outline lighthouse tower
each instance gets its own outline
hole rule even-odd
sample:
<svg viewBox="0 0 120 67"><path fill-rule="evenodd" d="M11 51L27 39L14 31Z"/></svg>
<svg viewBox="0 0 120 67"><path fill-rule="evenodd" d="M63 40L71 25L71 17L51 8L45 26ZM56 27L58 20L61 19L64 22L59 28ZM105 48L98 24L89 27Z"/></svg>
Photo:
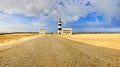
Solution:
<svg viewBox="0 0 120 67"><path fill-rule="evenodd" d="M60 17L58 20L58 34L61 34L62 32L62 21Z"/></svg>

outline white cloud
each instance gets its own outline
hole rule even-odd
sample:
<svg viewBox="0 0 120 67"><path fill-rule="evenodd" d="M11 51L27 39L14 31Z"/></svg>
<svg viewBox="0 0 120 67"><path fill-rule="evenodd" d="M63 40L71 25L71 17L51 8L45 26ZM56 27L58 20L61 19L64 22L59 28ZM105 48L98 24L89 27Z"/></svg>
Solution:
<svg viewBox="0 0 120 67"><path fill-rule="evenodd" d="M107 17L114 17L112 16L117 17L115 16L119 17L118 16L120 17L120 13L119 15L120 10L118 4L119 6L120 0L58 0L60 1L54 0L43 0L45 1L41 0L1 0L0 3L0 10L3 10L4 12L13 13L19 13L24 14L28 16L37 16L35 17L42 16L44 14L48 14L52 16L50 17L54 17L56 19L59 17L65 18L64 19L65 22L70 21L74 21L78 19L73 17L75 17L86 16L89 12L93 11L94 6L93 8L93 6L87 7L89 6L85 6L85 4L89 1L93 4L91 5L95 5L95 7L98 10L98 12L106 14ZM59 5L59 2L62 2L62 5ZM95 9L94 11L96 11ZM63 5L65 6L62 6Z"/></svg>
<svg viewBox="0 0 120 67"><path fill-rule="evenodd" d="M18 13L25 14L27 16L34 16L39 17L45 15L43 14L48 14L55 19L58 19L56 18L60 17L64 19L64 22L71 21L69 22L73 21L78 20L78 17L81 16L87 16L85 15L89 12L90 8L89 10L90 7L88 7L84 6L85 3L83 2L82 4L82 0L68 0L70 1L64 0L58 0L60 1L54 0L43 0L45 1L41 0L1 0L0 3L1 7L0 5L0 10L3 10L4 12L11 13ZM65 6L59 5L59 2L63 2L63 5Z"/></svg>
<svg viewBox="0 0 120 67"><path fill-rule="evenodd" d="M24 24L19 25L15 24L10 24L12 25L0 25L0 29L1 27L0 32L15 32L18 31L16 32L27 31L28 30L28 26Z"/></svg>
<svg viewBox="0 0 120 67"><path fill-rule="evenodd" d="M23 14L27 16L35 16L35 17L40 19L35 22L33 22L33 23L29 25L35 27L43 27L49 22L55 21L56 19L56 22L59 17L61 17L62 18L64 23L69 22L76 21L80 18L78 17L85 17L88 13L92 12L97 11L97 13L102 14L104 14L107 19L107 20L111 20L111 18L116 17L116 18L120 18L120 6L117 5L120 5L120 0L0 0L0 10L1 10L6 13L12 14L14 13ZM87 6L85 5L89 2L88 1L93 5L91 6ZM0 18L6 17L7 16L1 15L0 14ZM13 26L15 29L16 27L19 28L17 26ZM11 26L7 26L8 28ZM3 26L2 28L4 28ZM60 4L62 5L59 5ZM46 15L48 16L45 16Z"/></svg>
<svg viewBox="0 0 120 67"><path fill-rule="evenodd" d="M93 28L88 28L90 29L86 28L84 32L88 32L86 31L91 32L119 32L120 30L120 28L95 28L97 29Z"/></svg>
<svg viewBox="0 0 120 67"><path fill-rule="evenodd" d="M0 14L0 20L3 19L11 17L5 14Z"/></svg>
<svg viewBox="0 0 120 67"><path fill-rule="evenodd" d="M118 18L119 17L120 19L120 12L119 14L120 10L120 5L119 7L120 3L120 0L90 0L91 3L95 6L98 11L98 13L102 13L106 15L105 16L109 19L113 18L114 17Z"/></svg>

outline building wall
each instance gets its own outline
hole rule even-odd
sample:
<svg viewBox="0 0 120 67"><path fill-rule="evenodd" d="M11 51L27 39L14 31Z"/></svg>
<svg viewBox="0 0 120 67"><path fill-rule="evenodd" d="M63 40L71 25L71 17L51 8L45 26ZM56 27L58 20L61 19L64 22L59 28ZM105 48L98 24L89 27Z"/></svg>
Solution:
<svg viewBox="0 0 120 67"><path fill-rule="evenodd" d="M46 34L46 30L44 29L40 29L39 34L42 35Z"/></svg>
<svg viewBox="0 0 120 67"><path fill-rule="evenodd" d="M62 19L60 17L58 20L58 34L72 34L72 28L62 28Z"/></svg>
<svg viewBox="0 0 120 67"><path fill-rule="evenodd" d="M62 32L62 21L60 17L58 20L58 34L61 34Z"/></svg>
<svg viewBox="0 0 120 67"><path fill-rule="evenodd" d="M72 28L62 28L62 34L72 34Z"/></svg>

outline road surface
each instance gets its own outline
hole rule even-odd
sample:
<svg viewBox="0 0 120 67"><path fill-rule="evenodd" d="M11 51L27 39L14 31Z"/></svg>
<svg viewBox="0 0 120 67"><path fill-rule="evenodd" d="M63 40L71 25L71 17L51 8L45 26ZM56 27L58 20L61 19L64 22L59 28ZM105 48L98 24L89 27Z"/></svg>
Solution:
<svg viewBox="0 0 120 67"><path fill-rule="evenodd" d="M120 51L108 48L94 46L89 44L82 43L69 40L55 36L51 35L46 35L39 37L35 38L22 42L14 43L14 46L6 48L0 48L0 67L120 67Z"/></svg>

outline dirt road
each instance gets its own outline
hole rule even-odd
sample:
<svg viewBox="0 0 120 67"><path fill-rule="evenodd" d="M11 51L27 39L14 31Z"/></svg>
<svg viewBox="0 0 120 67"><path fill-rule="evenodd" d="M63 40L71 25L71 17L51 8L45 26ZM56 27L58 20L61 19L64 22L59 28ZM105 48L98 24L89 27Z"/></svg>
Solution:
<svg viewBox="0 0 120 67"><path fill-rule="evenodd" d="M8 48L2 49L0 48L1 49L0 54L0 67L120 67L120 51L108 48L94 46L89 44L82 43L69 40L55 36L51 35L46 35L26 41L17 43L14 43L17 45Z"/></svg>

